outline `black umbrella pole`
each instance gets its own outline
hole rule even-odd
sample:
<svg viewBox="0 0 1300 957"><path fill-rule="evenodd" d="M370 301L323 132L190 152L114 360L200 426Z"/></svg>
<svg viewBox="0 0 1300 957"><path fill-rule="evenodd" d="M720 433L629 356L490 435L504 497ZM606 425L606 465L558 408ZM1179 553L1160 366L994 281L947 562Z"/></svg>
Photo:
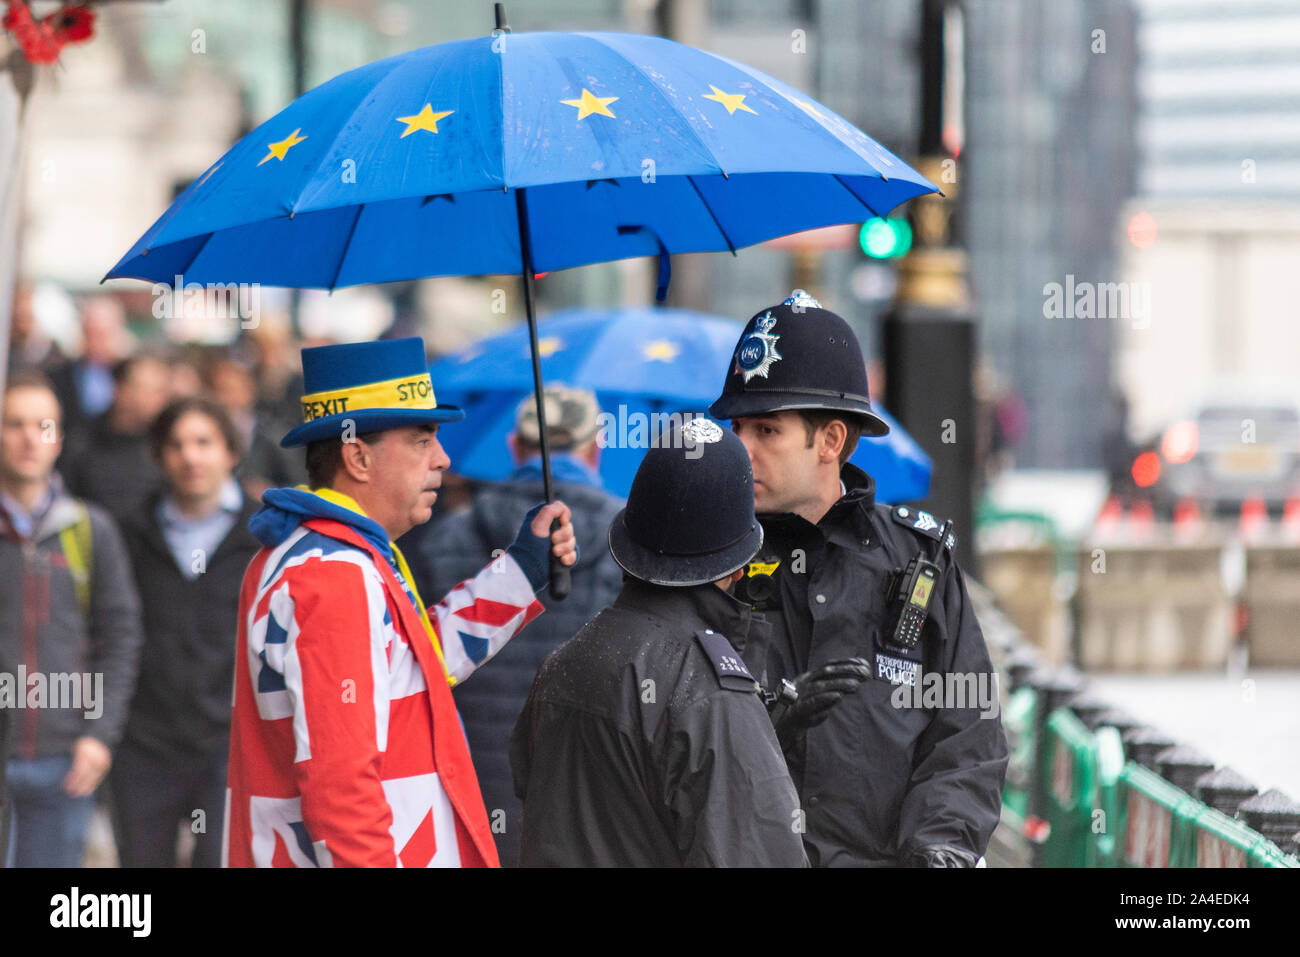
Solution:
<svg viewBox="0 0 1300 957"><path fill-rule="evenodd" d="M532 260L531 241L524 189L516 189L516 203L520 242L522 273L526 315L529 330L535 401L537 408L545 501L549 504L553 499L553 492L548 433L546 420L534 299L534 269ZM564 600L571 591L571 569L562 563L553 551L549 551L549 593L554 600ZM559 526L558 520L552 523L552 532Z"/></svg>

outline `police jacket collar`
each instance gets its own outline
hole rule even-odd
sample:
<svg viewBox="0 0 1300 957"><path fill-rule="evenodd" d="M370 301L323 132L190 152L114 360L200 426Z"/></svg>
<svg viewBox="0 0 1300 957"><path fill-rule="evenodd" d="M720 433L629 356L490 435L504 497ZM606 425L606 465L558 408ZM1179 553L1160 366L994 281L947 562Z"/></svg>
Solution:
<svg viewBox="0 0 1300 957"><path fill-rule="evenodd" d="M859 468L847 462L841 469L841 478L845 491L815 526L796 513L763 513L758 516L769 535L787 540L817 534L827 541L846 546L867 543L874 539L870 519L875 500L874 480Z"/></svg>
<svg viewBox="0 0 1300 957"><path fill-rule="evenodd" d="M751 620L751 607L711 583L684 587L674 587L655 585L626 575L622 589L614 603L614 607L644 612L666 621L674 622L680 620L688 627L688 636L696 630L692 620L701 621L708 627L724 635L738 651L743 651Z"/></svg>
<svg viewBox="0 0 1300 957"><path fill-rule="evenodd" d="M859 515L864 517L871 512L875 502L875 487L874 480L862 470L848 462L841 468L841 479L846 491L822 519L822 524L842 524L847 517Z"/></svg>

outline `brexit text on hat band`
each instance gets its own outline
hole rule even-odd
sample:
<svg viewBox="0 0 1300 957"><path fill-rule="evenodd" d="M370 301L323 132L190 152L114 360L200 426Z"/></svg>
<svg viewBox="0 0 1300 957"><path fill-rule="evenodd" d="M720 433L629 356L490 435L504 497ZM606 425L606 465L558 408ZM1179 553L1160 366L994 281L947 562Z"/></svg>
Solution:
<svg viewBox="0 0 1300 957"><path fill-rule="evenodd" d="M338 390L317 392L305 395L300 399L304 423L329 415L373 409L436 409L436 401L430 376L426 374L417 376L406 376L374 383L368 383Z"/></svg>

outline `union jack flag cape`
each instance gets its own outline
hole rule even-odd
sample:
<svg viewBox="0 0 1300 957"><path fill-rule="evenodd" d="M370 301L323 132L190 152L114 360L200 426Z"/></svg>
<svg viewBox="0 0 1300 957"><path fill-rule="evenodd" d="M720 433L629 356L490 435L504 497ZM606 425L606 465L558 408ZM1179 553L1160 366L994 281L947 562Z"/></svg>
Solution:
<svg viewBox="0 0 1300 957"><path fill-rule="evenodd" d="M424 613L403 558L383 532L344 495L279 488L265 493L265 507L249 525L265 544L245 572L241 594L222 865L233 867L426 866L499 866L488 818L449 686L466 678L543 610L531 580L508 552Z"/></svg>

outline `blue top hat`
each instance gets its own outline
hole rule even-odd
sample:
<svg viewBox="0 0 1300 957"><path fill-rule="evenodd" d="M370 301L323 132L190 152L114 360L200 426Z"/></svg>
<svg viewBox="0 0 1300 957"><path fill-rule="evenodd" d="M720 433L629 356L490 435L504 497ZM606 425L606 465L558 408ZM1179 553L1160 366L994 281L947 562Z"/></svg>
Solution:
<svg viewBox="0 0 1300 957"><path fill-rule="evenodd" d="M457 407L437 405L421 338L414 337L357 343L302 349L304 392L301 401L304 422L287 433L281 440L281 447L303 446L315 440L344 436L345 430L355 434L412 426L462 420L465 413Z"/></svg>

